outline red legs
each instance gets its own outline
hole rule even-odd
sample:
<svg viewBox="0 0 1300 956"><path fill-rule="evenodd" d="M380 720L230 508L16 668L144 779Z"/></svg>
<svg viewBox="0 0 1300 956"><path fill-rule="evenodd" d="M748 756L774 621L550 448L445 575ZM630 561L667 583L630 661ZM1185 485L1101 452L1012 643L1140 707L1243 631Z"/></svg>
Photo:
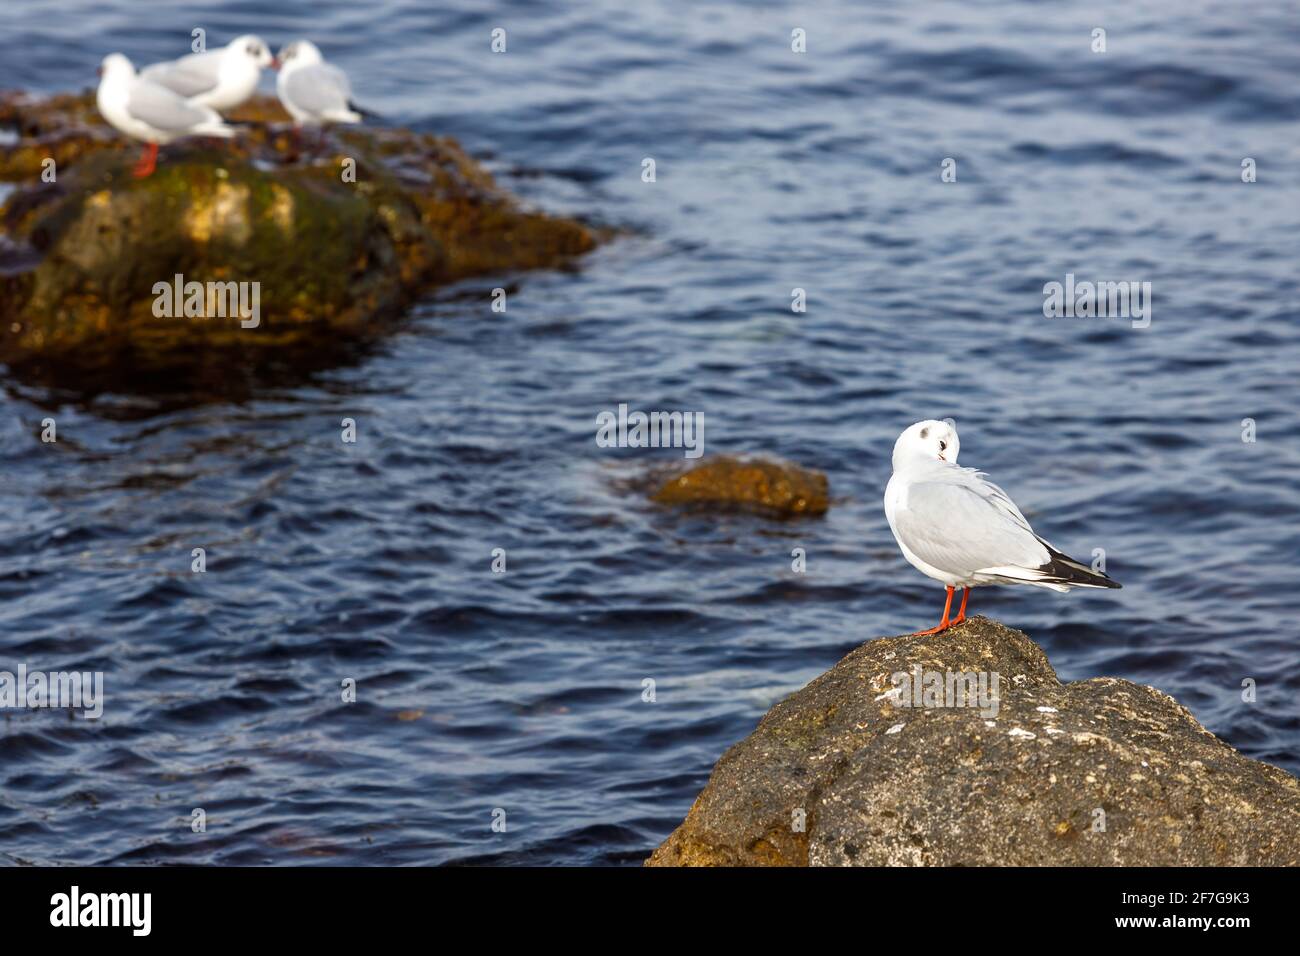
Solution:
<svg viewBox="0 0 1300 956"><path fill-rule="evenodd" d="M961 604L957 617L950 621L950 626L956 625L962 623L966 618L966 612L967 602L970 594L971 588L965 586L963 593Z"/></svg>
<svg viewBox="0 0 1300 956"><path fill-rule="evenodd" d="M941 621L938 625L932 628L916 632L913 635L924 635L938 633L954 625L959 624L965 620L967 603L971 589L967 587L963 588L963 594L960 608L957 617L950 620L949 616L954 595L954 587L949 585L946 589L946 601Z"/></svg>
<svg viewBox="0 0 1300 956"><path fill-rule="evenodd" d="M946 629L950 625L949 614L953 598L954 590L953 586L946 587L947 599L940 624L930 629L915 632L915 635L923 635L936 633Z"/></svg>
<svg viewBox="0 0 1300 956"><path fill-rule="evenodd" d="M291 128L290 135L290 149L289 154L285 157L285 161L292 163L299 159L302 149L302 132L300 126L295 123Z"/></svg>
<svg viewBox="0 0 1300 956"><path fill-rule="evenodd" d="M149 143L146 148L144 153L133 169L132 174L135 178L142 178L147 177L155 171L158 152L158 143Z"/></svg>
<svg viewBox="0 0 1300 956"><path fill-rule="evenodd" d="M307 137L300 125L296 124L291 129L291 152L286 161L291 162L298 160L304 152L309 160L317 157L323 152L325 144L325 133L323 124L317 128L314 143L306 144Z"/></svg>

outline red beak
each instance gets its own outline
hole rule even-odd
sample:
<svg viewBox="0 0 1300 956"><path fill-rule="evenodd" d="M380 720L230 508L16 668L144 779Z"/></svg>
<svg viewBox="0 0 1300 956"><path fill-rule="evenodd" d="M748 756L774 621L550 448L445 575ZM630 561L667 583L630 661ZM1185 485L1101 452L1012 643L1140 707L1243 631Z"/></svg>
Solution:
<svg viewBox="0 0 1300 956"><path fill-rule="evenodd" d="M273 57L270 65L272 69L278 71L282 65L277 57Z"/></svg>

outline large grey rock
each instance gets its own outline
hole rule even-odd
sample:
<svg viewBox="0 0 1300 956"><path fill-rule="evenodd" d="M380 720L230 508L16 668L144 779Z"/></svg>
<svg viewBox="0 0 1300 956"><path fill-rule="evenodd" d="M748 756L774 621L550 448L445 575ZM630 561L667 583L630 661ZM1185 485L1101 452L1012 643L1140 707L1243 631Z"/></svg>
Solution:
<svg viewBox="0 0 1300 956"><path fill-rule="evenodd" d="M1246 758L1203 728L1182 705L1153 688L1110 677L1061 684L1042 650L1024 634L981 616L938 635L885 638L864 644L806 687L772 708L751 735L725 752L684 821L647 861L648 865L1300 865L1300 782L1278 768ZM981 672L998 675L997 713L975 706L902 706L891 676L917 667L930 672Z"/></svg>

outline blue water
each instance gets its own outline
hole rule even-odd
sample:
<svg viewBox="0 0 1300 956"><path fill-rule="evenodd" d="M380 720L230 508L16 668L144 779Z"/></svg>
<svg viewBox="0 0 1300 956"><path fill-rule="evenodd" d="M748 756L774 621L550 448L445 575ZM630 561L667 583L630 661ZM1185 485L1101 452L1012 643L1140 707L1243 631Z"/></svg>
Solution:
<svg viewBox="0 0 1300 956"><path fill-rule="evenodd" d="M9 712L0 726L0 859L13 863L637 863L679 822L722 751L750 731L764 711L863 641L936 623L943 590L903 562L880 507L894 437L915 419L953 416L962 431L962 463L985 469L1014 496L1040 533L1079 558L1101 547L1121 592L976 591L971 606L1031 634L1066 680L1110 675L1158 686L1244 754L1300 771L1297 618L1300 320L1297 257L1300 18L1296 4L816 3L198 3L6 2L0 15L0 86L52 91L88 87L103 53L121 49L140 63L181 53L199 24L214 43L253 29L275 45L308 35L351 74L359 101L389 122L456 136L529 202L625 230L572 271L485 277L428 297L381 352L305 385L266 389L250 402L168 410L127 395L83 401L8 384L0 404L0 665L105 671L105 714L98 722L51 711ZM826 518L788 522L663 512L627 489L643 468L682 453L597 448L595 415L619 405L704 412L706 451L770 452L828 472L835 503ZM1151 327L1116 318L1043 318L1043 285L1066 277L1152 282ZM506 314L487 307L496 285L511 289ZM507 29L507 54L489 52L492 28ZM58 444L39 441L44 417L57 419ZM792 28L807 30L808 53L790 52ZM340 441L341 419L357 421L357 444ZM206 574L189 571L194 547L208 553ZM1241 182L1242 158L1256 159L1258 182ZM793 288L807 290L807 313L790 311ZM1107 53L1089 49L1096 26L1107 29ZM794 547L807 551L807 574L791 571ZM357 680L358 702L340 701L344 679ZM190 832L193 809L206 810L207 832ZM506 550L506 573L491 572L493 548ZM656 159L656 183L641 181L644 158ZM1242 419L1256 420L1257 441L1242 442Z"/></svg>

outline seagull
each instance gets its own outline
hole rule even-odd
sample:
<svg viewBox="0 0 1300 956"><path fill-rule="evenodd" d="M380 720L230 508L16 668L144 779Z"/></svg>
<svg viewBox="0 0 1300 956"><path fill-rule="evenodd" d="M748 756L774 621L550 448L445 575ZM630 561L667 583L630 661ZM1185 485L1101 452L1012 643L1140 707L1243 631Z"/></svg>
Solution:
<svg viewBox="0 0 1300 956"><path fill-rule="evenodd" d="M104 119L120 132L149 145L132 172L138 179L149 175L155 170L158 146L188 136L232 137L234 132L212 108L189 102L171 90L138 75L129 59L119 52L104 57L100 70L101 78L97 93L97 106Z"/></svg>
<svg viewBox="0 0 1300 956"><path fill-rule="evenodd" d="M193 103L223 112L238 106L250 98L258 85L263 67L276 65L268 46L256 35L242 35L220 49L189 54L175 60L152 64L141 71L141 76L173 91Z"/></svg>
<svg viewBox="0 0 1300 956"><path fill-rule="evenodd" d="M277 81L277 92L281 102L294 121L295 127L306 125L320 126L328 122L343 123L359 123L363 116L352 107L350 84L346 75L341 69L324 61L320 50L308 40L298 40L283 47L277 58L280 65Z"/></svg>
<svg viewBox="0 0 1300 956"><path fill-rule="evenodd" d="M937 633L964 621L971 587L996 584L1026 584L1066 593L1071 587L1120 588L1121 584L1062 553L1036 534L1008 495L976 469L957 466L960 444L954 423L927 419L909 426L898 438L893 449L893 471L883 501L888 522L906 560L924 574L946 585L947 599L940 624L916 634ZM953 620L948 619L956 586L963 588L960 611Z"/></svg>

